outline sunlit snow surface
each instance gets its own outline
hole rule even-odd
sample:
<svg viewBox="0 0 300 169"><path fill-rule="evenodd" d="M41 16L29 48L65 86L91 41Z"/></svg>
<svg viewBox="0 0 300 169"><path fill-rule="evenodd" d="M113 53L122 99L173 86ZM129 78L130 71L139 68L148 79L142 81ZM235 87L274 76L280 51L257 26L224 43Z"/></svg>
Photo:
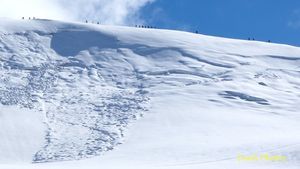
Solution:
<svg viewBox="0 0 300 169"><path fill-rule="evenodd" d="M17 21L1 19L0 29L0 161L5 168L21 165L29 167L84 167L95 168L100 166L108 168L179 168L218 168L225 166L232 168L259 166L272 168L276 167L297 168L300 164L300 48L261 42L234 40L166 30L145 29L87 24L67 23L45 20ZM286 156L289 160L282 162L242 162L238 164L236 157L240 155L260 155L264 153ZM53 164L35 164L42 162L58 162ZM32 118L32 123L27 121ZM81 161L73 160L88 159Z"/></svg>

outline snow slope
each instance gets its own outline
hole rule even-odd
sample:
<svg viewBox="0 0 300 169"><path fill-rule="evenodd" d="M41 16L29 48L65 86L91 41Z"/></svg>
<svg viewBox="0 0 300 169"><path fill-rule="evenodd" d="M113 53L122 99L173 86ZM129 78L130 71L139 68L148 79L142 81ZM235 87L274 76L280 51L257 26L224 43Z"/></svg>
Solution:
<svg viewBox="0 0 300 169"><path fill-rule="evenodd" d="M285 45L220 38L176 31L147 29L74 23L45 20L20 21L16 20L1 19L0 28L0 118L0 169L15 168L148 168L258 168L300 168L300 114L300 48ZM238 161L237 156L242 155L247 156L264 154L287 157L286 161Z"/></svg>

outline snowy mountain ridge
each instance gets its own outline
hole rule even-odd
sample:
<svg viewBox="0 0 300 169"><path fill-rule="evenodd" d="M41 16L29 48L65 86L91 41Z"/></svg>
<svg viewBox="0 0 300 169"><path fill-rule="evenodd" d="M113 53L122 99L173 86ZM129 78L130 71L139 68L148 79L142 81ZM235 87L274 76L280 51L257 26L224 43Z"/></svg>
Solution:
<svg viewBox="0 0 300 169"><path fill-rule="evenodd" d="M54 162L92 158L106 158L107 153L122 159L129 157L144 164L150 163L159 164L163 161L173 165L175 161L182 164L201 164L201 161L216 161L227 158L233 160L238 154L264 152L291 146L292 148L279 153L288 157L290 161L284 164L292 168L300 164L300 155L294 146L300 143L299 105L300 91L300 48L286 45L212 37L186 32L74 23L45 20L20 21L16 20L1 19L0 33L0 127L5 130L0 132L0 163L27 163ZM141 127L129 129L131 125ZM140 152L133 147L145 150ZM119 157L123 150L124 156Z"/></svg>

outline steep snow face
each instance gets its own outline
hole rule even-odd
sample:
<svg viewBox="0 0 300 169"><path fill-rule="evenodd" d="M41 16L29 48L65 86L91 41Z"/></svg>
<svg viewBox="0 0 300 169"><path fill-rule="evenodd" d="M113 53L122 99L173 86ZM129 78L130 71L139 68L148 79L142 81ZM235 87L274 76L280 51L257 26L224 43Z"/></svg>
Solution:
<svg viewBox="0 0 300 169"><path fill-rule="evenodd" d="M43 162L73 160L97 156L111 150L113 155L105 157L111 165L115 159L128 160L132 158L141 162L159 164L164 161L171 165L180 164L185 167L207 161L223 161L227 159L233 159L239 154L267 152L300 143L299 103L300 95L300 49L296 47L259 42L236 40L205 36L189 33L165 30L157 30L72 23L66 23L44 20L20 21L2 20L0 27L0 114L16 113L9 106L29 114L40 129L33 131L32 135L39 135L33 141L29 132L20 135L22 125L33 127L10 115L4 120L22 124L17 129L1 133L0 148L19 146L24 143L20 140L33 143L26 149L16 149L10 159L21 159L26 162L29 158L23 158L24 154L32 151L31 162ZM292 148L283 153L296 165L300 163L298 151ZM128 126L145 115L137 126L133 127L128 143L124 140ZM112 150L120 143L124 143L119 150ZM4 154L0 154L0 161L7 161ZM7 130L5 122L1 129ZM16 134L15 140L11 135Z"/></svg>
<svg viewBox="0 0 300 169"><path fill-rule="evenodd" d="M45 117L44 121L47 128L45 132L44 145L34 154L33 162L41 162L79 159L98 155L113 148L122 142L125 127L132 121L140 117L147 109L148 96L143 84L143 77L139 76L131 66L117 51L116 47L112 46L116 41L110 36L100 32L84 30L72 30L71 24L69 28L62 28L56 32L43 32L43 29L37 30L26 30L14 33L2 33L1 38L1 84L0 101L3 106L18 106L25 109L32 109L40 111ZM45 27L52 25L44 21L35 21L44 24Z"/></svg>

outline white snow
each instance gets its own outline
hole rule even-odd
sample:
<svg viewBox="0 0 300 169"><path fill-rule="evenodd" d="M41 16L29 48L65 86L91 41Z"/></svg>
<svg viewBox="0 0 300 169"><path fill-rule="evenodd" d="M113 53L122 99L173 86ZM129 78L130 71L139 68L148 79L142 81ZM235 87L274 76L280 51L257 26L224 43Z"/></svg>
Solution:
<svg viewBox="0 0 300 169"><path fill-rule="evenodd" d="M300 168L300 105L300 48L286 45L221 38L177 31L110 26L42 20L21 21L1 19L0 32L0 169L29 168L92 168L165 168L169 169L190 168ZM238 161L238 156L264 155L285 156L287 161Z"/></svg>
<svg viewBox="0 0 300 169"><path fill-rule="evenodd" d="M43 122L44 118L42 113L33 110L25 109L9 106L1 106L0 117L0 129L1 127L0 134L1 138L0 145L0 164L8 164L29 163L32 161L32 157L34 153L36 153L43 144L44 140L44 134L45 128Z"/></svg>

